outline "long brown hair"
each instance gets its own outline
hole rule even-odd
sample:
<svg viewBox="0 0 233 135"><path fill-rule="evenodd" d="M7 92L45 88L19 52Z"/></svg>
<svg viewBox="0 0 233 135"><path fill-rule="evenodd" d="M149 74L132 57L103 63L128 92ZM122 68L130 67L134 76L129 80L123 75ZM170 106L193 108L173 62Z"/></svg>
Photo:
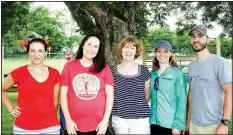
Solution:
<svg viewBox="0 0 233 135"><path fill-rule="evenodd" d="M105 67L106 62L105 55L105 44L104 44L102 39L99 35L95 34L87 34L82 40L79 47L78 51L77 51L75 59L81 59L83 56L83 47L86 41L91 37L95 37L99 39L100 43L99 49L97 54L93 59L94 68L90 69L91 72L97 73L102 71Z"/></svg>
<svg viewBox="0 0 233 135"><path fill-rule="evenodd" d="M152 70L155 71L153 70L158 70L159 68L159 62L156 56L155 56L153 61L153 65ZM169 62L172 67L178 67L178 65L174 59L172 55L169 59Z"/></svg>

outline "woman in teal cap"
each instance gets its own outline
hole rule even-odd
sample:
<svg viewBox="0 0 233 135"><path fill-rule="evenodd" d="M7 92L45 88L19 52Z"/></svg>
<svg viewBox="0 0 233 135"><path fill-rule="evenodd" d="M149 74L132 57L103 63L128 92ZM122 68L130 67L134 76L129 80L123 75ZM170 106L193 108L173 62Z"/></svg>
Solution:
<svg viewBox="0 0 233 135"><path fill-rule="evenodd" d="M185 128L186 110L187 95L186 86L186 80L184 75L182 71L178 67L177 63L173 60L172 45L167 41L161 40L155 47L155 57L153 61L153 69L151 73L151 84L150 88L151 104L151 113L150 118L151 130L151 134L179 134Z"/></svg>

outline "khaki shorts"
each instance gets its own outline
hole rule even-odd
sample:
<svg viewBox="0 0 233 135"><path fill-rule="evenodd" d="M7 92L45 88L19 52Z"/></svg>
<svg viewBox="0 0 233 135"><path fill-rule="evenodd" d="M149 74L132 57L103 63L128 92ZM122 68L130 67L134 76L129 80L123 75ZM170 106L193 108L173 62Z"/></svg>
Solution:
<svg viewBox="0 0 233 135"><path fill-rule="evenodd" d="M201 127L196 125L191 121L190 122L190 129L189 133L192 134L215 134L216 129L218 126L219 125L205 127Z"/></svg>

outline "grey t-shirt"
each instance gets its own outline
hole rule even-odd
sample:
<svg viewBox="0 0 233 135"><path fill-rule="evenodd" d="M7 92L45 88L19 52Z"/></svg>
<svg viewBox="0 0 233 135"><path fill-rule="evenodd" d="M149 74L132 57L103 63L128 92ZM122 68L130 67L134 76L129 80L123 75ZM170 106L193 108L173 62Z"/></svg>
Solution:
<svg viewBox="0 0 233 135"><path fill-rule="evenodd" d="M207 126L218 125L220 122L222 118L223 114L224 93L222 89L223 84L232 82L232 74L229 63L222 57L215 55L211 55L211 56L206 59L207 60L199 61L195 61L190 64L188 70L187 82L189 83L192 89L192 95L191 99L192 105L191 119L193 123L199 126Z"/></svg>

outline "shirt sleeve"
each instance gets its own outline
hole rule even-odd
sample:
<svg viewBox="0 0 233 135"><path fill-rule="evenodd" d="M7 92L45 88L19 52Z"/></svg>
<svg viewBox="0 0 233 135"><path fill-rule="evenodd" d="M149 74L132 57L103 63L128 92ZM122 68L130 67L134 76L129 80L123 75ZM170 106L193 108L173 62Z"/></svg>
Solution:
<svg viewBox="0 0 233 135"><path fill-rule="evenodd" d="M187 78L186 79L188 84L191 85L191 75L190 77L191 64L188 66L188 71Z"/></svg>
<svg viewBox="0 0 233 135"><path fill-rule="evenodd" d="M112 74L114 74L114 66L110 66L110 71L111 69Z"/></svg>
<svg viewBox="0 0 233 135"><path fill-rule="evenodd" d="M154 83L155 75L155 71L151 71L150 74L151 78L150 87L150 92L151 99L154 95L155 94L151 92L152 91L154 91L154 86L153 88L155 81Z"/></svg>
<svg viewBox="0 0 233 135"><path fill-rule="evenodd" d="M66 63L62 71L61 76L61 86L69 86L70 74L69 66L68 63Z"/></svg>
<svg viewBox="0 0 233 135"><path fill-rule="evenodd" d="M104 70L105 70L105 73L104 78L105 84L106 84L114 86L114 78L111 71L109 66L108 65L107 63Z"/></svg>
<svg viewBox="0 0 233 135"><path fill-rule="evenodd" d="M61 76L58 70L56 68L54 71L54 78L55 76L54 81L55 79L55 84L60 83L61 79Z"/></svg>
<svg viewBox="0 0 233 135"><path fill-rule="evenodd" d="M179 70L176 74L177 74L176 82L175 86L176 94L177 101L176 99L177 104L176 102L177 106L176 109L175 118L173 123L172 128L178 129L180 131L184 130L185 126L186 116L186 112L187 96L187 88L185 76L183 72Z"/></svg>
<svg viewBox="0 0 233 135"><path fill-rule="evenodd" d="M232 81L232 71L231 71L229 63L224 59L222 57L222 59L221 63L218 63L219 66L218 71L218 79L221 85L228 83L231 83Z"/></svg>
<svg viewBox="0 0 233 135"><path fill-rule="evenodd" d="M21 78L22 78L21 72L22 74L21 68L16 68L18 69L14 69L14 70L10 72L10 74L15 83L18 83L20 79Z"/></svg>
<svg viewBox="0 0 233 135"><path fill-rule="evenodd" d="M142 66L142 73L141 73L144 81L146 82L149 78L150 80L151 75L149 69L146 67L142 65L141 68Z"/></svg>

